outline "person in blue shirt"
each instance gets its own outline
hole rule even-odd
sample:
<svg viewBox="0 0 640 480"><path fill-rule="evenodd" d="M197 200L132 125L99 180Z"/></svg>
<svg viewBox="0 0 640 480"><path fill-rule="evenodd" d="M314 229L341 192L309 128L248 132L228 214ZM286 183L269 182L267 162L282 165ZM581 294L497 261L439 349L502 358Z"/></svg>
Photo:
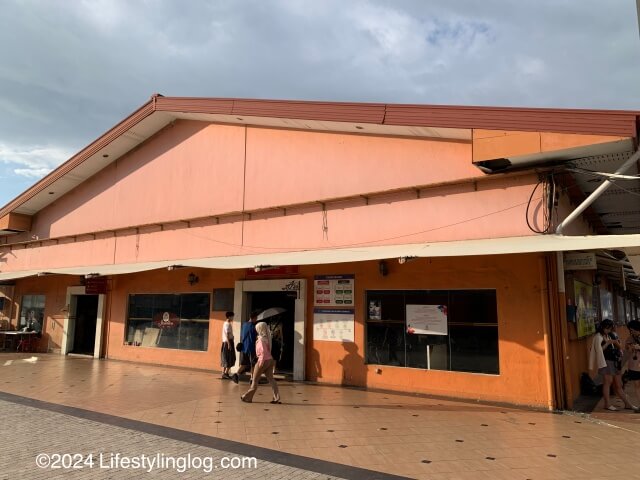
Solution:
<svg viewBox="0 0 640 480"><path fill-rule="evenodd" d="M257 333L255 327L259 311L255 310L251 312L250 320L242 325L241 332L241 336L240 340L242 344L242 349L239 356L240 366L237 372L233 374L232 378L233 382L237 384L239 381L239 375L248 371L253 372L257 360L255 346L256 345Z"/></svg>

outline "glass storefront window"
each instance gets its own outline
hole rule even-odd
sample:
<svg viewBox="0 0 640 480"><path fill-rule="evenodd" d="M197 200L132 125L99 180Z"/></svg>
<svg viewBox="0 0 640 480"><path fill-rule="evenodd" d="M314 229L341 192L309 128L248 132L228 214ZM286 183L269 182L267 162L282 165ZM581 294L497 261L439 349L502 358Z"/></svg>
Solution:
<svg viewBox="0 0 640 480"><path fill-rule="evenodd" d="M366 362L370 364L388 365L415 368L494 374L499 374L497 303L495 290L409 290L405 291L366 291L366 302L368 312L366 326ZM441 309L441 318L446 326L446 334L440 335L417 333L407 326L407 305L415 308L425 307L427 313Z"/></svg>
<svg viewBox="0 0 640 480"><path fill-rule="evenodd" d="M22 298L19 322L19 329L25 328L42 334L42 330L44 323L45 295L23 295Z"/></svg>
<svg viewBox="0 0 640 480"><path fill-rule="evenodd" d="M126 329L125 343L129 345L162 348L206 351L208 346L210 296L207 292L193 294L133 294L129 296L129 305Z"/></svg>

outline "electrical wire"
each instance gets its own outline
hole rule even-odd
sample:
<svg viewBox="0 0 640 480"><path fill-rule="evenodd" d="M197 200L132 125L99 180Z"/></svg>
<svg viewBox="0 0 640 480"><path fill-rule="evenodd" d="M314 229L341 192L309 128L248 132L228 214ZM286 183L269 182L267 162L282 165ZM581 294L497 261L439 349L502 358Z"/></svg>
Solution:
<svg viewBox="0 0 640 480"><path fill-rule="evenodd" d="M640 193L629 189L624 187L618 183L614 181L612 181L610 182L618 188L624 191L629 194L636 196L640 196Z"/></svg>
<svg viewBox="0 0 640 480"><path fill-rule="evenodd" d="M548 234L551 230L553 222L553 213L555 205L557 192L555 181L555 179L552 172L551 174L539 181L534 187L528 200L525 215L526 224L531 231L538 234ZM537 228L530 222L530 211L533 198L536 192L542 184L542 195L538 198L542 200L543 213L543 229Z"/></svg>

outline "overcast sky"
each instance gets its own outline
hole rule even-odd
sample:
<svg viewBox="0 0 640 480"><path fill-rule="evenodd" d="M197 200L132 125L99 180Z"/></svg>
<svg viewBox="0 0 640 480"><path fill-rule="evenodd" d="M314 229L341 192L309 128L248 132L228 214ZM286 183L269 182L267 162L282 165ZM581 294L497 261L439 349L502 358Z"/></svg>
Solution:
<svg viewBox="0 0 640 480"><path fill-rule="evenodd" d="M640 40L635 0L623 0L363 0L0 0L0 206L6 203L147 101L154 91L169 96L197 96L503 106L640 109Z"/></svg>

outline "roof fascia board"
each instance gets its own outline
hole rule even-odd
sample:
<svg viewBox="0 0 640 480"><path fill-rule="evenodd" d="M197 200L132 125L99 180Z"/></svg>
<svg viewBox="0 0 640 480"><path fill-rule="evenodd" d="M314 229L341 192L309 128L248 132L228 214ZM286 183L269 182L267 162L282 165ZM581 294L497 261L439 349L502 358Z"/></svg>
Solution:
<svg viewBox="0 0 640 480"><path fill-rule="evenodd" d="M324 120L346 122L376 123L382 125L422 126L452 128L550 132L635 137L637 133L636 123L639 112L627 110L596 110L463 106L364 103L270 100L165 97L157 97L157 110L197 113L213 113L307 120Z"/></svg>

